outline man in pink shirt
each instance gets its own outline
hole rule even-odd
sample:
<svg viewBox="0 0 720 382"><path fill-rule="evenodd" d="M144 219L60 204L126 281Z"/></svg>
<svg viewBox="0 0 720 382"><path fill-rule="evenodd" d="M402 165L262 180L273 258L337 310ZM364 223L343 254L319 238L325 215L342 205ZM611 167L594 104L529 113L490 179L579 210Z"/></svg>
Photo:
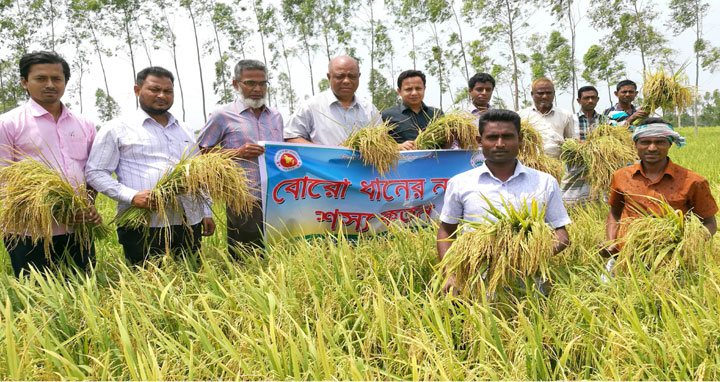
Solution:
<svg viewBox="0 0 720 382"><path fill-rule="evenodd" d="M69 64L55 52L32 52L21 57L19 64L21 83L31 97L26 103L0 116L0 167L8 166L9 162L21 161L24 155L45 162L66 176L73 185L85 184L84 171L90 148L96 133L94 125L84 118L72 112L60 101L70 76ZM47 269L50 265L65 262L73 263L83 269L94 263L95 255L94 246L88 249L82 247L71 232L73 228L55 223L50 258L46 258L42 242L34 246L30 237L21 240L16 246L7 248L15 275L19 276L22 271L29 271L30 266L40 269ZM94 209L83 216L76 216L75 221L86 221L101 222L100 216Z"/></svg>

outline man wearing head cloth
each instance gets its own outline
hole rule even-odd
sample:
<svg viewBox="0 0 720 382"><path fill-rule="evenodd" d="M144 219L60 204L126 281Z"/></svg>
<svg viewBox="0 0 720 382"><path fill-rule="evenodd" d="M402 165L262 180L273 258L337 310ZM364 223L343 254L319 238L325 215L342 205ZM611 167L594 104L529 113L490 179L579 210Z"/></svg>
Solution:
<svg viewBox="0 0 720 382"><path fill-rule="evenodd" d="M666 200L675 210L680 210L685 214L691 212L698 216L711 235L717 231L715 215L719 210L711 193L708 181L698 174L673 163L667 155L670 147L674 142L679 148L685 144L685 139L676 132L669 123L660 118L649 118L640 122L632 136L640 159L639 163L620 169L613 174L609 203L610 209L606 223L606 238L611 242L623 236L626 230L621 221L628 218L639 217L640 213L633 207L638 206L647 211L660 212L658 204L653 199ZM607 249L610 254L616 253L618 249L614 246Z"/></svg>

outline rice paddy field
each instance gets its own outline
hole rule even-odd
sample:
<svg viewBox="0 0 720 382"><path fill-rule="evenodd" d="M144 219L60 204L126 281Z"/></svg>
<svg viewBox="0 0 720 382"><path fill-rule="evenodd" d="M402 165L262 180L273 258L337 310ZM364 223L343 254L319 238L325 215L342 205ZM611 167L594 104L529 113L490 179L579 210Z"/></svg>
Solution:
<svg viewBox="0 0 720 382"><path fill-rule="evenodd" d="M283 241L270 248L263 258L251 256L240 262L226 255L224 229L204 242L204 249L198 259L158 258L142 269L126 267L115 234L98 243L97 267L90 275L36 274L21 280L14 279L6 252L0 253L0 373L1 379L24 380L130 379L134 380L269 379L437 380L514 379L689 380L720 380L720 247L716 242L698 272L681 275L673 285L658 285L650 274L619 275L607 283L602 281L603 269L596 245L604 238L605 205L571 210L571 246L556 258L551 270L553 286L548 298L533 293L479 300L445 297L440 292L435 245L436 226L418 230L393 227L389 234L349 242L341 237ZM697 139L687 128L688 146L670 151L671 159L708 177L716 198L720 193L720 128L702 128ZM98 204L107 222L114 215L114 203L103 197Z"/></svg>

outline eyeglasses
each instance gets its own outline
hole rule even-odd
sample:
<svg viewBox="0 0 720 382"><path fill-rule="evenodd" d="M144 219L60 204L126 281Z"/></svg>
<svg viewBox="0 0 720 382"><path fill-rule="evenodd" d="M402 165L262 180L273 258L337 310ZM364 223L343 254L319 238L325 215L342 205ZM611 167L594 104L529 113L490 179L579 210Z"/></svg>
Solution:
<svg viewBox="0 0 720 382"><path fill-rule="evenodd" d="M343 80L346 78L352 81L358 80L360 76L360 74L332 74L331 77L335 80Z"/></svg>
<svg viewBox="0 0 720 382"><path fill-rule="evenodd" d="M242 84L250 88L253 88L257 86L264 87L265 87L268 85L268 81L267 80L263 81L256 81L248 80L246 81L240 81Z"/></svg>

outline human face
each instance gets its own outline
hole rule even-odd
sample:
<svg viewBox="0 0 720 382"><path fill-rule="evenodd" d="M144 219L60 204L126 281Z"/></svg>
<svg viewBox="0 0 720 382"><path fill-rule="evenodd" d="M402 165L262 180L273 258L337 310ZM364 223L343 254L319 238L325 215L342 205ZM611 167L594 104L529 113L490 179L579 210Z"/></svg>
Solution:
<svg viewBox="0 0 720 382"><path fill-rule="evenodd" d="M469 90L469 94L472 99L473 105L480 108L487 108L492 96L493 90L494 90L492 84L489 82L477 82L472 89Z"/></svg>
<svg viewBox="0 0 720 382"><path fill-rule="evenodd" d="M628 105L632 103L636 97L638 93L635 86L631 85L626 85L617 90L614 94L618 97L619 103L623 104Z"/></svg>
<svg viewBox="0 0 720 382"><path fill-rule="evenodd" d="M233 85L241 94L243 99L255 104L259 106L254 108L258 108L264 105L267 89L267 79L263 70L242 70L240 78L233 79ZM254 104L249 106L254 107Z"/></svg>
<svg viewBox="0 0 720 382"><path fill-rule="evenodd" d="M356 63L350 60L340 60L331 64L327 77L329 81L331 90L338 99L352 99L359 85L359 78L360 76L359 69Z"/></svg>
<svg viewBox="0 0 720 382"><path fill-rule="evenodd" d="M491 121L486 124L480 139L481 148L487 162L494 164L504 164L514 161L518 154L521 136L512 122L498 121Z"/></svg>
<svg viewBox="0 0 720 382"><path fill-rule="evenodd" d="M590 112L594 111L599 99L597 92L591 90L585 91L580 95L582 96L576 100L580 105L583 112Z"/></svg>
<svg viewBox="0 0 720 382"><path fill-rule="evenodd" d="M60 63L55 63L51 64L35 64L30 66L27 80L21 77L21 83L24 89L26 89L33 100L42 106L46 106L53 105L60 102L61 97L63 96L66 84L62 66Z"/></svg>
<svg viewBox="0 0 720 382"><path fill-rule="evenodd" d="M546 83L540 83L534 87L531 93L535 106L539 110L543 111L547 111L552 108L555 94L554 87L553 85Z"/></svg>
<svg viewBox="0 0 720 382"><path fill-rule="evenodd" d="M424 98L425 86L420 76L406 78L402 81L401 88L397 90L402 100L408 107L412 108L421 106Z"/></svg>
<svg viewBox="0 0 720 382"><path fill-rule="evenodd" d="M664 137L651 137L647 138L641 138L637 140L635 144L637 151L639 157L643 163L651 165L658 164L664 161L667 156L671 144L670 140Z"/></svg>
<svg viewBox="0 0 720 382"><path fill-rule="evenodd" d="M135 94L138 98L141 109L150 115L159 115L163 114L169 110L173 104L174 97L172 81L167 77L159 77L152 75L148 75L143 83L141 87L135 85Z"/></svg>

